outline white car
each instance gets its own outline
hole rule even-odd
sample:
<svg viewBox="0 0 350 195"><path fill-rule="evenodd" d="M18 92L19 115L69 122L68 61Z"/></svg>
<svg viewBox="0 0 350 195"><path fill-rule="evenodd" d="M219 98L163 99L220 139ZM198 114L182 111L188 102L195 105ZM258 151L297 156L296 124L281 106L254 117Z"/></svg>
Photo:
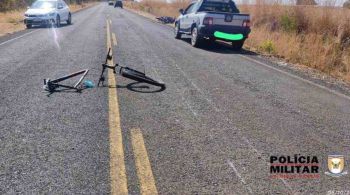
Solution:
<svg viewBox="0 0 350 195"><path fill-rule="evenodd" d="M69 7L67 5L63 0L37 0L31 5L25 13L25 17L24 22L27 28L31 28L34 25L53 25L57 27L59 27L62 21L66 21L68 25L72 23L72 18Z"/></svg>

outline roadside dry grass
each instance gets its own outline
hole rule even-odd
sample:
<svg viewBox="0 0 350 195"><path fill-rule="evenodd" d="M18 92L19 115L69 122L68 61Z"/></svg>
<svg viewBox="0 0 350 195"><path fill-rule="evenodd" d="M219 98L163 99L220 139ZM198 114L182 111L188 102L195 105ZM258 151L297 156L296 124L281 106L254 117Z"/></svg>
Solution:
<svg viewBox="0 0 350 195"><path fill-rule="evenodd" d="M303 65L314 68L331 75L345 80L350 81L350 10L346 9L325 7L295 6L267 5L262 4L255 6L241 6L241 10L251 14L252 18L253 30L250 37L247 41L247 46L251 49L269 55L277 56L284 59L289 62Z"/></svg>
<svg viewBox="0 0 350 195"><path fill-rule="evenodd" d="M19 9L21 10L17 10L6 12L0 12L0 36L1 36L15 32L26 28L24 24L23 25L24 12L27 10L23 9ZM89 2L91 3L86 3L81 5L73 4L69 6L72 12L75 12L81 9L91 6L92 6L97 3L95 2Z"/></svg>
<svg viewBox="0 0 350 195"><path fill-rule="evenodd" d="M140 3L130 1L124 2L124 6L131 9L138 10L148 13L152 14L155 16L166 16L177 17L179 14L178 10L181 8L186 8L191 1L189 0L178 0L173 3L165 3L164 1L150 0L144 0Z"/></svg>
<svg viewBox="0 0 350 195"><path fill-rule="evenodd" d="M24 10L15 10L17 11L13 11L4 13L0 13L0 36L2 36L8 33L11 33L16 31L23 30L25 27L24 23L23 25Z"/></svg>
<svg viewBox="0 0 350 195"><path fill-rule="evenodd" d="M265 55L275 56L289 62L303 66L311 67L343 80L350 82L350 10L348 9L326 7L298 6L269 5L259 1L258 5L239 5L241 12L251 14L252 18L252 32L244 47ZM125 6L132 9L138 10L152 14L156 16L167 16L178 17L178 9L185 8L188 4L188 0L183 0L172 3L167 3L149 0L145 0L141 3L127 2Z"/></svg>

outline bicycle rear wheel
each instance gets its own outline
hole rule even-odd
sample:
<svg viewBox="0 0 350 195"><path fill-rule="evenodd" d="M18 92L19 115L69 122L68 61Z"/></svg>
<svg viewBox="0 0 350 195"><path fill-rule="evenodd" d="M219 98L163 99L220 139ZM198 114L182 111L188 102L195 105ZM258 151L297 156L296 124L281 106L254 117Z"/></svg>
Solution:
<svg viewBox="0 0 350 195"><path fill-rule="evenodd" d="M147 76L143 73L127 67L122 67L120 70L120 74L124 77L140 82L142 82L157 86L164 88L165 88L165 84L161 82L155 80Z"/></svg>

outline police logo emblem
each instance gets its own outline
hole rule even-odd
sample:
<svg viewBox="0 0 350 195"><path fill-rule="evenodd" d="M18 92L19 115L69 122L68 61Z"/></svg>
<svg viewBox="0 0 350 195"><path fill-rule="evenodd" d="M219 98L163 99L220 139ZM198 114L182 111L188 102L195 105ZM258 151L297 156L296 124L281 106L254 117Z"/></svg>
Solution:
<svg viewBox="0 0 350 195"><path fill-rule="evenodd" d="M329 155L328 158L328 172L324 173L330 176L337 177L348 174L347 173L347 171L344 171L345 165L345 159L343 155Z"/></svg>

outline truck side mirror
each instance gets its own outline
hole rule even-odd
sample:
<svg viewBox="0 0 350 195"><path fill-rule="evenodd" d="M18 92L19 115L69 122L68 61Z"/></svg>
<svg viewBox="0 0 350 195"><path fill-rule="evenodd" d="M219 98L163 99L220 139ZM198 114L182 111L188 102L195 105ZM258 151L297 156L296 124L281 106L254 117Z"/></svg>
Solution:
<svg viewBox="0 0 350 195"><path fill-rule="evenodd" d="M179 13L182 15L184 15L184 10L183 9L179 9Z"/></svg>

